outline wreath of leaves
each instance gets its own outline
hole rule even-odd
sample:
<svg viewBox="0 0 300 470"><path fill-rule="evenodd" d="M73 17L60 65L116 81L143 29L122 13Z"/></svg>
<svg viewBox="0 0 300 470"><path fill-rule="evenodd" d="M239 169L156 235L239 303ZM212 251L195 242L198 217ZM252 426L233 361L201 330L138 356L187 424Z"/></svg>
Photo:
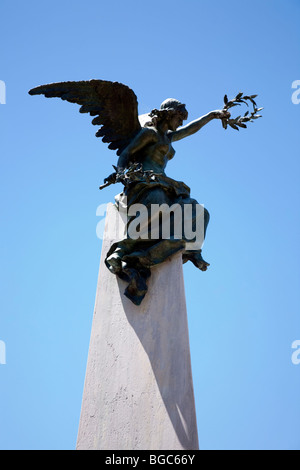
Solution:
<svg viewBox="0 0 300 470"><path fill-rule="evenodd" d="M116 166L112 165L115 171L108 179L111 177L110 181L103 180L106 182L98 188L101 190L113 184L122 183L126 187L133 182L140 181L144 181L149 182L154 181L159 174L156 173L152 170L143 170L142 163L134 163L129 167L122 170L120 172Z"/></svg>
<svg viewBox="0 0 300 470"><path fill-rule="evenodd" d="M239 131L239 128L247 128L246 122L251 122L263 116L259 114L256 114L265 108L257 108L257 105L255 99L258 95L244 95L240 91L233 100L228 100L227 94L224 97L224 106L223 110L226 111L235 106L241 106L242 103L246 104L249 108L248 100L253 106L253 112L246 111L244 115L240 115L235 118L222 118L222 124L224 129L227 129L228 125L234 129Z"/></svg>

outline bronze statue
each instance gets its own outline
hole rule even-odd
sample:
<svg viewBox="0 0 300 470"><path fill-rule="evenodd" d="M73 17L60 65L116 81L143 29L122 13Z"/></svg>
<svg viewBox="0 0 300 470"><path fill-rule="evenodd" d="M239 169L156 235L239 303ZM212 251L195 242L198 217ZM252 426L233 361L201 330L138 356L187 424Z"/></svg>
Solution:
<svg viewBox="0 0 300 470"><path fill-rule="evenodd" d="M115 172L105 179L102 188L120 181L124 186L123 192L115 198L118 209L125 204L127 209L139 203L148 209L154 205L167 204L168 207L179 206L183 208L188 205L192 208L191 217L192 226L195 227L197 201L190 197L190 188L183 183L174 180L166 176L165 169L168 161L174 157L175 151L172 144L199 131L202 127L214 119L220 119L225 130L229 126L238 130L247 127L245 123L261 116L255 114L263 108L258 109L254 100L256 95L244 96L241 92L230 102L225 94L223 109L212 111L184 126L183 122L189 116L184 103L174 99L167 99L161 104L160 109L154 109L147 115L139 116L137 97L130 88L120 83L101 80L56 83L40 86L29 91L30 95L43 94L47 97L59 97L70 102L81 105L80 112L95 116L92 123L101 127L96 133L96 137L102 137L102 141L109 144L109 149L116 150L119 157ZM178 251L182 252L183 262L190 261L200 270L205 271L209 265L202 257L202 249L186 250L188 240L183 233L178 237L172 229L168 238L163 237L160 230L159 236L153 239L149 236L135 238L127 237L113 244L106 256L106 264L109 270L128 283L125 295L137 305L141 303L147 291L147 280L151 274L150 268L165 260ZM232 119L228 109L245 102L248 107L247 100L253 103L253 112ZM209 219L209 212L204 208L204 237ZM128 229L136 217L128 217ZM149 233L149 227L145 230Z"/></svg>

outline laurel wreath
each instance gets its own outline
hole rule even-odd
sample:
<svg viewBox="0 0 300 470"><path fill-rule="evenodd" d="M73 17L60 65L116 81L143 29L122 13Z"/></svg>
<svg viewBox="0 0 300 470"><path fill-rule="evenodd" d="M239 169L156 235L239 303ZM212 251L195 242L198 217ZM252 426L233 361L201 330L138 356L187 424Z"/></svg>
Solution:
<svg viewBox="0 0 300 470"><path fill-rule="evenodd" d="M241 106L242 103L246 104L249 108L248 100L253 106L253 112L246 111L244 115L240 115L235 118L222 118L222 124L224 129L227 129L228 125L234 129L239 131L239 128L247 128L246 122L251 122L263 116L259 114L256 114L265 108L258 108L255 99L259 95L244 95L240 91L233 100L228 100L227 94L224 97L224 106L223 110L226 111L235 106Z"/></svg>

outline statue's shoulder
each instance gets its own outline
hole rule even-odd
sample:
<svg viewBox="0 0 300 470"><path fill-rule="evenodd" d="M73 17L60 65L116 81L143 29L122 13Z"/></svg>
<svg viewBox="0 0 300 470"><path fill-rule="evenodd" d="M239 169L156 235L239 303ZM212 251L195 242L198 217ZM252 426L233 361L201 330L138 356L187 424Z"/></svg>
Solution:
<svg viewBox="0 0 300 470"><path fill-rule="evenodd" d="M146 127L142 127L139 133L140 137L150 140L156 141L158 138L158 132L156 128L152 126L144 126Z"/></svg>

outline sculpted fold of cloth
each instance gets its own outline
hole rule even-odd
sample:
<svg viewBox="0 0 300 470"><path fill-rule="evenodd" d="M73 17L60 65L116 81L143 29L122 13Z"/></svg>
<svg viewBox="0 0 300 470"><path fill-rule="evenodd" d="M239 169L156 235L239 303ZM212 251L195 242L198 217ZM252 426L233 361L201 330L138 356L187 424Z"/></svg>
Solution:
<svg viewBox="0 0 300 470"><path fill-rule="evenodd" d="M188 116L185 104L171 98L164 101L158 109L154 109L148 114L139 116L137 98L131 89L120 83L101 80L56 83L42 86L30 90L30 95L43 94L47 97L59 97L70 102L80 104L80 112L95 116L91 123L102 126L96 133L112 150L116 150L119 157L116 171L104 180L105 186L119 182L124 184L124 191L116 197L116 206L130 213L130 208L137 204L143 205L150 215L152 206L165 204L169 207L176 205L184 210L186 206L190 206L190 223L194 230L197 222L197 201L190 196L190 188L183 183L169 178L165 173L167 164L175 155L173 143L197 132L205 125L214 119L226 120L230 118L229 112L225 110L213 111L183 126L183 122ZM147 220L144 228L148 236L136 238L128 236L131 227L135 222L136 216L132 215L127 220L127 236L113 244L107 254L105 262L109 270L128 283L125 294L129 299L137 305L141 303L147 291L147 280L151 274L151 268L163 262L173 254L182 251L183 262L191 261L200 270L205 271L209 265L202 257L201 248L187 250L188 240L183 229L180 236L171 227L169 236L164 238L159 221L159 237L150 238L151 215ZM205 208L203 214L204 238L209 218L209 213ZM132 172L128 171L133 167L137 170Z"/></svg>
<svg viewBox="0 0 300 470"><path fill-rule="evenodd" d="M167 227L169 231L168 238L164 237L162 226L163 222L162 217L157 221L158 233L156 237L150 235L158 213L153 213L153 207L161 207L164 203L167 208L180 207L179 215L184 213L185 206L189 205L191 209L189 223L194 234L196 230L198 202L190 197L190 188L182 182L175 181L163 174L157 174L150 180L141 176L133 181L126 184L123 193L115 197L117 208L125 214L129 214L127 218L127 237L113 244L107 254L105 262L110 271L129 283L124 294L137 305L141 303L147 291L147 280L151 274L150 268L161 263L178 251L182 251L183 262L192 261L196 267L205 272L209 264L203 260L200 248L187 251L186 246L190 240L185 237L184 222L186 222L181 216L180 221L181 225L180 235L176 234L174 221L171 216L167 221ZM146 210L146 216L143 227L140 216L138 220L139 224L138 239L133 239L130 229L133 224L135 228L137 221L134 213L130 216L130 209L135 207L139 208L140 203ZM198 218L200 227L204 223L204 238L209 219L209 212L205 208ZM171 212L170 216L175 215Z"/></svg>

